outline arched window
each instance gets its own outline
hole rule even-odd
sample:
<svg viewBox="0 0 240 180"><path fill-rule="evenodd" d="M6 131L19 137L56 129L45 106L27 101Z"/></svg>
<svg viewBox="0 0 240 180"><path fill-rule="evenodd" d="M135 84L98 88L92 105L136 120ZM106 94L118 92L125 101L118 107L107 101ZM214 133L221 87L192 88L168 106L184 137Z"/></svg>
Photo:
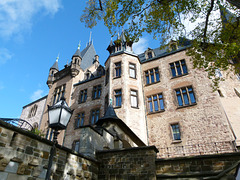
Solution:
<svg viewBox="0 0 240 180"><path fill-rule="evenodd" d="M34 117L36 114L36 113L38 106L35 104L31 109L29 113L28 118Z"/></svg>

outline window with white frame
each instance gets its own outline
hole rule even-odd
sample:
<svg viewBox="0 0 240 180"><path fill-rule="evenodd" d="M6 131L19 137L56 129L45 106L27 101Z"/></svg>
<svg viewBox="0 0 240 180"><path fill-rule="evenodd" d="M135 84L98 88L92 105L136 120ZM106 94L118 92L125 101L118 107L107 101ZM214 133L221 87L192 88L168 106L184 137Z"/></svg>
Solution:
<svg viewBox="0 0 240 180"><path fill-rule="evenodd" d="M129 66L129 76L132 78L136 78L136 64L134 64L130 63Z"/></svg>
<svg viewBox="0 0 240 180"><path fill-rule="evenodd" d="M138 92L136 90L132 90L130 91L131 99L131 107L138 107Z"/></svg>

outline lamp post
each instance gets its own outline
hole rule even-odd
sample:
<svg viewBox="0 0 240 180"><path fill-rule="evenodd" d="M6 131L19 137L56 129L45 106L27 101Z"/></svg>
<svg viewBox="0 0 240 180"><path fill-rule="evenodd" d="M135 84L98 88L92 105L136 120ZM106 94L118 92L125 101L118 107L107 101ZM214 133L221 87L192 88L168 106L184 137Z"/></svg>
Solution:
<svg viewBox="0 0 240 180"><path fill-rule="evenodd" d="M65 97L61 97L60 101L55 104L52 106L48 106L49 125L49 127L53 129L54 130L53 135L54 133L53 141L53 145L50 152L50 156L49 159L47 172L45 180L50 180L51 171L52 163L54 155L56 148L57 141L57 137L59 133L59 132L57 131L66 129L68 123L71 117L73 111L70 108L65 101Z"/></svg>

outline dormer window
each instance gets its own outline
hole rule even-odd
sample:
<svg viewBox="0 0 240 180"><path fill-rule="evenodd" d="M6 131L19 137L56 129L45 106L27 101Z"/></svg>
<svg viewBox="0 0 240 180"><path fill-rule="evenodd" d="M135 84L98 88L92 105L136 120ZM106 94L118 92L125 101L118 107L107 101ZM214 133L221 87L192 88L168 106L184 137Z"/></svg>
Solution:
<svg viewBox="0 0 240 180"><path fill-rule="evenodd" d="M172 40L171 40L169 44L169 51L171 52L172 51L176 51L178 48L177 42Z"/></svg>
<svg viewBox="0 0 240 180"><path fill-rule="evenodd" d="M148 48L145 52L145 55L146 59L150 59L154 57L154 53L152 49Z"/></svg>
<svg viewBox="0 0 240 180"><path fill-rule="evenodd" d="M148 52L148 59L152 58L152 52Z"/></svg>

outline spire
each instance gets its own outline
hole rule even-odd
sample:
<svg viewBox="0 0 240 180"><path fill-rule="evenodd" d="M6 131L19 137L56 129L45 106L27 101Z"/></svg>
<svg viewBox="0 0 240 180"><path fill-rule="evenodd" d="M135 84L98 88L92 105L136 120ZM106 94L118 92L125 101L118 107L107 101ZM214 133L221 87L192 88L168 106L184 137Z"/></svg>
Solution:
<svg viewBox="0 0 240 180"><path fill-rule="evenodd" d="M51 68L49 69L53 69L60 70L58 68L58 64L59 54L58 55L55 62Z"/></svg>
<svg viewBox="0 0 240 180"><path fill-rule="evenodd" d="M117 39L120 39L119 33L118 32Z"/></svg>
<svg viewBox="0 0 240 180"><path fill-rule="evenodd" d="M114 119L119 120L119 119L116 114L111 102L111 100L110 98L110 103L103 117L99 119Z"/></svg>
<svg viewBox="0 0 240 180"><path fill-rule="evenodd" d="M90 31L89 44L90 46L91 42L91 37L92 31Z"/></svg>
<svg viewBox="0 0 240 180"><path fill-rule="evenodd" d="M74 57L78 57L82 58L80 50L80 43L79 41L78 47L75 53L72 57L73 58Z"/></svg>
<svg viewBox="0 0 240 180"><path fill-rule="evenodd" d="M126 42L126 39L123 28L122 29L121 38L122 42Z"/></svg>

